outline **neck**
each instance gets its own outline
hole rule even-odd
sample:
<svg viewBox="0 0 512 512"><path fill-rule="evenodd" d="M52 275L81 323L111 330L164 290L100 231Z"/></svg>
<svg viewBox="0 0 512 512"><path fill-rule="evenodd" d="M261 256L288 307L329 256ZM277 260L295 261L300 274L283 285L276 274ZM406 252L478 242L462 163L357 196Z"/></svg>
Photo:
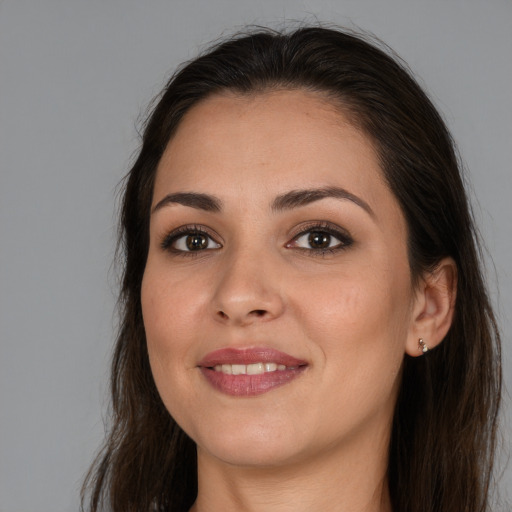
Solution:
<svg viewBox="0 0 512 512"><path fill-rule="evenodd" d="M387 482L387 463L388 435L364 446L359 443L350 443L350 446L332 447L320 454L306 460L269 467L241 467L225 463L198 448L198 497L191 512L307 512L320 509L324 512L392 512Z"/></svg>

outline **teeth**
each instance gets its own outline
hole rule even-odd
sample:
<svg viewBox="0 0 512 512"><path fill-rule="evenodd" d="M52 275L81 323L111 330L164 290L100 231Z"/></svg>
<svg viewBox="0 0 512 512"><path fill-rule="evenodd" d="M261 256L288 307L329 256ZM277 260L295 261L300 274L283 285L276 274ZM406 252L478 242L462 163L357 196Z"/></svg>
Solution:
<svg viewBox="0 0 512 512"><path fill-rule="evenodd" d="M232 374L235 375L245 374L247 373L246 368L247 368L246 365L233 364L232 367Z"/></svg>
<svg viewBox="0 0 512 512"><path fill-rule="evenodd" d="M247 365L247 369L246 373L249 375L253 375L260 374L264 373L264 367L263 363L254 363L256 364L251 364Z"/></svg>
<svg viewBox="0 0 512 512"><path fill-rule="evenodd" d="M214 368L215 371L230 375L256 375L266 373L266 372L283 371L287 369L285 365L273 363L266 363L260 362L246 365L240 364L228 364L216 365ZM290 369L295 369L298 367L290 367Z"/></svg>

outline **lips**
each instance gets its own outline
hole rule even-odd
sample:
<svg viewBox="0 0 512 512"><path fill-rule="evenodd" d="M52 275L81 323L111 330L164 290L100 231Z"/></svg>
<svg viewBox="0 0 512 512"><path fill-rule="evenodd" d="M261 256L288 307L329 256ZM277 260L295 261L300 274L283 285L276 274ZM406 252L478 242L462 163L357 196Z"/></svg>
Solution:
<svg viewBox="0 0 512 512"><path fill-rule="evenodd" d="M301 375L307 367L307 362L296 358L288 354L269 348L256 348L244 349L226 348L209 353L198 365L203 375L212 387L223 393L234 396L253 396L261 394L288 383Z"/></svg>

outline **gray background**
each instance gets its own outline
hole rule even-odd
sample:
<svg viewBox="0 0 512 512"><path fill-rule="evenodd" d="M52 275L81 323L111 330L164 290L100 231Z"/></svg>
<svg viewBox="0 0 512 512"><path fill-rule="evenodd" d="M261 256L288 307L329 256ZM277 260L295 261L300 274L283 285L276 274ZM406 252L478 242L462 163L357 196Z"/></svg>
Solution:
<svg viewBox="0 0 512 512"><path fill-rule="evenodd" d="M476 214L496 268L489 271L493 296L498 304L503 333L506 381L511 388L512 350L511 334L512 288L510 256L512 249L511 169L512 155L512 0L325 0L295 1L273 0L152 1L0 0L0 475L0 512L59 512L77 510L80 481L103 435L102 417L107 406L108 364L113 338L116 278L112 268L115 232L115 190L137 147L136 121L177 64L194 56L201 45L247 23L280 25L284 20L317 19L369 30L392 46L410 65L445 116L467 164L474 193ZM500 483L502 498L510 497L512 470L509 463ZM510 405L507 397L503 442L507 448L511 439Z"/></svg>

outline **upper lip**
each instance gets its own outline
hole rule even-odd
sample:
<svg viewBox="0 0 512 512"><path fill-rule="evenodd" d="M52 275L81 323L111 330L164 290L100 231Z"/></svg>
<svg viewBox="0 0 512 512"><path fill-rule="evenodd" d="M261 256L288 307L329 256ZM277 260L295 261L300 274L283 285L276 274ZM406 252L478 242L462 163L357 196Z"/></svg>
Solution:
<svg viewBox="0 0 512 512"><path fill-rule="evenodd" d="M302 366L307 364L307 362L275 349L267 347L239 348L228 347L210 352L199 362L198 366L203 367L213 367L217 365L228 364L240 364L267 363L271 362L287 366Z"/></svg>

